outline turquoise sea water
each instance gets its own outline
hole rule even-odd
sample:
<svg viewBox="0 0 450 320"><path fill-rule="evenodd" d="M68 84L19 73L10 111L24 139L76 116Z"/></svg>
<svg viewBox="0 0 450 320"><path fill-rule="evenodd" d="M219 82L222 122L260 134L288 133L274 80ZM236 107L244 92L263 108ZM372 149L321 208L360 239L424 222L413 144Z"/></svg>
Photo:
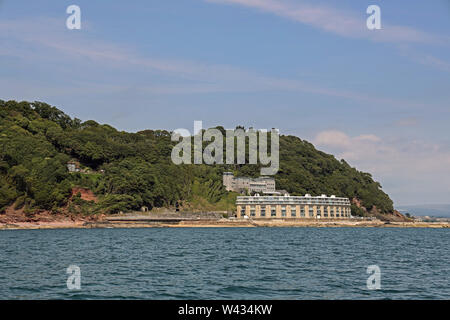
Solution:
<svg viewBox="0 0 450 320"><path fill-rule="evenodd" d="M450 229L359 228L144 228L133 229L0 230L0 299L238 299L450 299ZM68 276L65 271L69 265L78 265L81 271L81 290L68 290L66 283ZM366 272L369 265L378 265L381 271L381 290L368 290L366 284L368 276Z"/></svg>

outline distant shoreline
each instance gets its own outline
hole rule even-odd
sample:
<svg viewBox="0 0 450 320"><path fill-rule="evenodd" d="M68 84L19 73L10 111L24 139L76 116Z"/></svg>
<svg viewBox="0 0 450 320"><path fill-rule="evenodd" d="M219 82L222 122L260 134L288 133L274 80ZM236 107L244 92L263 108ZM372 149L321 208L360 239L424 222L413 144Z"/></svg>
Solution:
<svg viewBox="0 0 450 320"><path fill-rule="evenodd" d="M380 220L365 221L345 220L339 220L317 221L305 220L285 221L281 219L276 219L268 221L239 219L234 220L228 219L209 219L183 220L173 219L173 221L167 220L156 220L152 221L134 220L122 220L118 219L111 221L106 220L94 221L76 220L69 219L65 220L46 222L42 221L30 222L0 223L0 230L25 230L48 229L63 229L120 228L159 228L163 227L172 228L199 228L238 227L315 227L319 228L324 227L367 227L390 228L450 228L450 222L384 222Z"/></svg>

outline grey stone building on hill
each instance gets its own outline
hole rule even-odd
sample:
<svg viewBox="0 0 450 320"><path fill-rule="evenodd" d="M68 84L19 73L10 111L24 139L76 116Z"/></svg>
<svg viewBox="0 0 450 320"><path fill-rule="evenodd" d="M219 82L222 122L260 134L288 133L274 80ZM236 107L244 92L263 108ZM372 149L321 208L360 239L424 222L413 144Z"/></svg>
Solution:
<svg viewBox="0 0 450 320"><path fill-rule="evenodd" d="M250 193L275 193L276 191L274 178L265 176L257 178L243 177L234 177L233 172L223 172L223 184L226 188L227 191L232 191L242 193L246 191Z"/></svg>

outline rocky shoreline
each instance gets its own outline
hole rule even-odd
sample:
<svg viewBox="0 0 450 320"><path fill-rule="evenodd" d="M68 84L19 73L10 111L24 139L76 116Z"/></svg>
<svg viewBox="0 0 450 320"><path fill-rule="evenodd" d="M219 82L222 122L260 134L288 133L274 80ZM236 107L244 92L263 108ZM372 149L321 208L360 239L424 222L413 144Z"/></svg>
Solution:
<svg viewBox="0 0 450 320"><path fill-rule="evenodd" d="M52 221L28 221L6 222L0 222L0 230L52 229L93 228L137 228L160 227L198 228L223 227L372 227L395 228L450 228L450 222L385 222L377 219L371 220L359 220L354 219L342 220L302 220L280 219L268 220L236 219L185 219L167 218L157 219L118 217L120 218L102 217L97 220L89 219L74 219L73 217Z"/></svg>

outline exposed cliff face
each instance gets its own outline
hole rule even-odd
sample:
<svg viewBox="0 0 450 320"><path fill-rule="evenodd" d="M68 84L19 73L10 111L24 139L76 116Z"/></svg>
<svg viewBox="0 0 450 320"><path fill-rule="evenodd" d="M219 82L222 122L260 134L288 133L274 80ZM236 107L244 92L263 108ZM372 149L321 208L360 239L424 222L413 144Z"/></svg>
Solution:
<svg viewBox="0 0 450 320"><path fill-rule="evenodd" d="M73 189L72 187L72 195L71 199L73 199L73 197L77 197L79 194L80 199L84 200L85 201L94 201L94 203L97 203L98 201L97 197L95 195L92 190L85 188L74 187Z"/></svg>
<svg viewBox="0 0 450 320"><path fill-rule="evenodd" d="M374 217L382 221L402 222L406 222L413 221L413 219L407 217L402 214L399 211L395 210L391 211L393 212L383 213L379 211L376 206L374 206L369 210L363 206L362 205L360 200L354 197L351 201L352 204L358 208L363 212L363 216L368 217ZM352 212L352 214L356 214L354 213Z"/></svg>
<svg viewBox="0 0 450 320"><path fill-rule="evenodd" d="M18 223L39 224L45 223L66 222L80 222L80 223L92 221L96 221L104 217L101 215L92 215L88 216L84 215L71 214L65 209L67 208L62 208L56 212L51 212L47 210L34 210L31 212L22 210L23 208L19 209L15 209L13 204L4 210L3 214L0 214L0 224L13 225Z"/></svg>

